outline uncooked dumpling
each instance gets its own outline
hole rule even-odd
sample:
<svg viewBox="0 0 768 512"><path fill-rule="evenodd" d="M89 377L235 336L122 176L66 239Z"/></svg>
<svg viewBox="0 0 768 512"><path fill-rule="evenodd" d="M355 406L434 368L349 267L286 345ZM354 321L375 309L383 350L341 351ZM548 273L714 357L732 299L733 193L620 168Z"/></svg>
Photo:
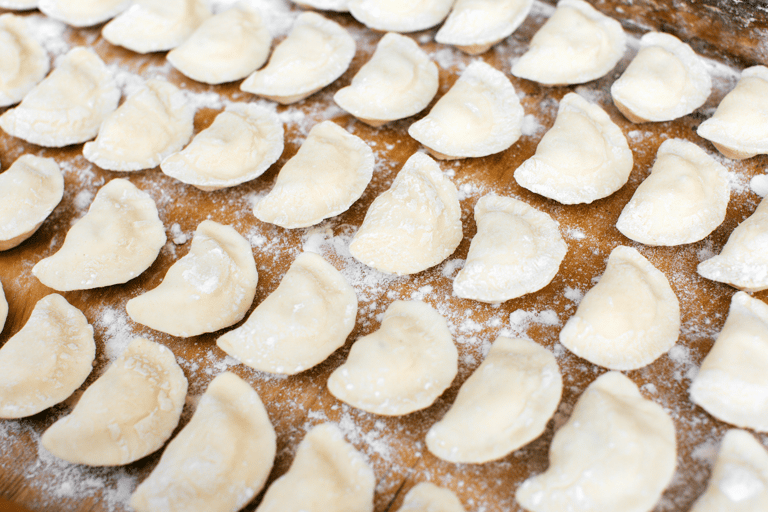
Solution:
<svg viewBox="0 0 768 512"><path fill-rule="evenodd" d="M483 53L493 46L513 33L523 22L532 8L533 0L457 0L454 5L450 14L445 22L435 36L435 42L452 45L471 55Z"/></svg>
<svg viewBox="0 0 768 512"><path fill-rule="evenodd" d="M325 121L313 127L295 155L280 170L274 188L254 205L254 215L260 220L289 229L314 225L327 218L333 217L345 211L362 195L372 178L374 163L373 152L366 142L330 121Z"/></svg>
<svg viewBox="0 0 768 512"><path fill-rule="evenodd" d="M416 153L408 159L388 190L376 198L368 209L364 220L349 246L352 256L369 266L385 272L403 275L416 273L440 263L454 251L463 237L460 207L456 187L442 172L436 162L423 153Z"/></svg>
<svg viewBox="0 0 768 512"><path fill-rule="evenodd" d="M130 6L132 0L39 0L39 10L49 17L63 22L75 27L88 27L102 23L119 14Z"/></svg>
<svg viewBox="0 0 768 512"><path fill-rule="evenodd" d="M0 15L0 107L8 106L18 102L39 82L45 77L50 68L49 57L38 41L34 39L34 34L27 26L23 18L10 14Z"/></svg>
<svg viewBox="0 0 768 512"><path fill-rule="evenodd" d="M649 512L657 502L674 474L677 456L674 424L669 416L660 405L643 398L633 382L618 372L608 372L593 382L579 399L568 421L556 432L549 450L550 465L546 472L528 479L516 491L516 500L527 510L533 512Z"/></svg>
<svg viewBox="0 0 768 512"><path fill-rule="evenodd" d="M421 482L409 490L405 497L404 502L397 512L466 512L461 503L454 493L447 489L439 487L429 482Z"/></svg>
<svg viewBox="0 0 768 512"><path fill-rule="evenodd" d="M96 350L92 328L83 314L58 294L51 294L37 302L27 323L0 348L0 418L20 418L34 415L66 399L81 386L91 372ZM0 311L0 330L5 319ZM0 298L5 302L0 286Z"/></svg>
<svg viewBox="0 0 768 512"><path fill-rule="evenodd" d="M55 254L38 262L32 269L33 274L45 285L58 291L83 290L124 283L137 276L152 265L166 241L166 235L155 204L151 197L125 179L114 179L98 191L86 215L77 221L69 230L62 246Z"/></svg>
<svg viewBox="0 0 768 512"><path fill-rule="evenodd" d="M575 314L570 318L560 333L560 342L573 353L595 364L614 370L631 370L646 366L668 351L678 339L680 327L680 311L679 302L666 277L635 249L619 245L611 252L605 271L597 284L588 291L580 303Z"/></svg>
<svg viewBox="0 0 768 512"><path fill-rule="evenodd" d="M349 0L348 8L353 17L368 27L377 31L408 32L418 31L430 28L442 22L447 16L455 0Z"/></svg>
<svg viewBox="0 0 768 512"><path fill-rule="evenodd" d="M451 383L457 372L458 353L444 318L428 304L418 301L394 301L384 313L379 330L357 340L354 344L345 363L333 372L328 381L328 388L335 397L359 409L376 414L395 416L407 414L430 406Z"/></svg>
<svg viewBox="0 0 768 512"><path fill-rule="evenodd" d="M129 464L159 449L171 435L178 423L187 393L187 381L172 352L165 346L136 337L115 362L84 392L71 414L59 420L46 430L41 439L42 446L57 457L72 463L94 466L109 466Z"/></svg>
<svg viewBox="0 0 768 512"><path fill-rule="evenodd" d="M2 282L0 282L0 333L3 330L5 322L7 318L8 310L8 304L6 300L2 285Z"/></svg>
<svg viewBox="0 0 768 512"><path fill-rule="evenodd" d="M587 101L577 94L569 93L561 100L554 125L543 137L537 146L535 155L524 162L514 173L516 181L527 189L564 204L590 203L610 195L622 187L627 182L633 166L633 156L623 132L600 107Z"/></svg>
<svg viewBox="0 0 768 512"><path fill-rule="evenodd" d="M216 377L202 396L191 420L167 446L158 464L147 479L142 482L131 497L130 506L138 512L195 510L211 512L235 512L245 506L261 490L272 468L276 450L276 435L260 397L249 384L233 373L226 372Z"/></svg>
<svg viewBox="0 0 768 512"><path fill-rule="evenodd" d="M293 0L294 3L304 7L322 10L327 10L339 12L348 12L349 10L348 5L350 0Z"/></svg>
<svg viewBox="0 0 768 512"><path fill-rule="evenodd" d="M250 243L232 227L207 220L199 224L193 238L189 253L173 264L158 287L128 301L125 308L132 320L156 330L180 337L189 337L222 329L240 321L252 304L255 295L258 275Z"/></svg>
<svg viewBox="0 0 768 512"><path fill-rule="evenodd" d="M39 0L0 0L0 8L4 8L12 10L29 10L37 8Z"/></svg>

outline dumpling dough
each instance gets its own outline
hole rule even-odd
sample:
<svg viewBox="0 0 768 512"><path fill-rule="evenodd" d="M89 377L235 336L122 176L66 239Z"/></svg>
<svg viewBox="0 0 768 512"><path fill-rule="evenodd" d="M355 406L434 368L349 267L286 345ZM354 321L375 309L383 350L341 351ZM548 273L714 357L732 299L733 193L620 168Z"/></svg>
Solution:
<svg viewBox="0 0 768 512"><path fill-rule="evenodd" d="M275 49L266 67L250 75L241 86L241 90L252 93L283 104L298 102L332 83L346 71L355 55L356 45L354 40L345 29L338 24L313 12L304 12L298 16L290 34Z"/></svg>
<svg viewBox="0 0 768 512"><path fill-rule="evenodd" d="M454 493L447 489L442 488L428 482L422 482L412 487L406 495L403 503L397 512L466 512L461 503Z"/></svg>
<svg viewBox="0 0 768 512"><path fill-rule="evenodd" d="M600 107L587 101L575 93L569 93L561 100L554 125L543 137L537 146L535 155L524 162L514 173L515 180L524 188L564 204L588 203L609 196L626 184L633 166L633 156L623 132Z"/></svg>
<svg viewBox="0 0 768 512"><path fill-rule="evenodd" d="M26 325L0 348L0 418L20 418L34 415L66 399L81 386L91 372L96 350L92 328L83 314L58 294L51 294L37 302ZM0 311L0 330L5 319ZM5 302L0 286L0 298Z"/></svg>
<svg viewBox="0 0 768 512"><path fill-rule="evenodd" d="M166 158L161 165L162 173L203 190L208 191L235 186L254 179L264 173L282 154L284 147L284 135L283 126L276 113L253 103L235 103L228 106L224 112L218 114L210 126L198 134L185 149Z"/></svg>
<svg viewBox="0 0 768 512"><path fill-rule="evenodd" d="M349 0L293 0L294 3L304 7L322 10L328 10L338 12L349 12L348 3L349 5Z"/></svg>
<svg viewBox="0 0 768 512"><path fill-rule="evenodd" d="M523 22L528 15L533 5L533 0L457 0L454 5L450 14L445 22L435 36L435 42L452 45L471 55L475 55L483 53L513 33Z"/></svg>
<svg viewBox="0 0 768 512"><path fill-rule="evenodd" d="M314 126L294 157L287 162L280 171L273 189L254 205L254 214L259 220L290 229L315 225L327 218L333 217L345 211L360 198L372 178L374 163L373 152L366 142L350 133L331 121L325 121Z"/></svg>
<svg viewBox="0 0 768 512"><path fill-rule="evenodd" d="M198 510L212 512L235 512L245 506L261 490L272 468L276 450L276 435L260 397L249 384L233 373L226 372L216 377L202 396L191 420L167 446L158 464L147 479L142 482L131 497L130 506L138 512Z"/></svg>
<svg viewBox="0 0 768 512"><path fill-rule="evenodd" d="M58 61L58 67L28 93L19 106L0 115L0 127L9 134L34 144L49 147L61 147L86 141L95 137L103 120L117 108L120 92L106 66L93 51L82 47L76 47Z"/></svg>
<svg viewBox="0 0 768 512"><path fill-rule="evenodd" d="M631 121L637 123L652 121L657 122L673 120L691 113L702 105L707 99L711 91L711 79L703 61L690 47L672 35L656 32L648 32L640 39L640 50L623 74L611 87L611 93L615 106Z"/></svg>
<svg viewBox="0 0 768 512"><path fill-rule="evenodd" d="M158 287L128 301L125 308L132 320L156 330L180 337L189 337L222 329L240 321L244 316L254 300L258 278L256 266L250 244L232 227L207 220L199 224L192 241L190 252L173 264Z"/></svg>
<svg viewBox="0 0 768 512"><path fill-rule="evenodd" d="M8 306L3 289L2 282L0 282L0 332L2 332L7 318L8 310Z"/></svg>
<svg viewBox="0 0 768 512"><path fill-rule="evenodd" d="M14 162L11 167L0 175L0 250L6 250L17 246L34 234L62 199L64 188L64 179L57 163L52 159L39 157L32 155L23 155Z"/></svg>
<svg viewBox="0 0 768 512"><path fill-rule="evenodd" d="M512 67L511 71L514 76L534 81L544 85L560 85L585 83L606 75L618 62L623 56L626 46L626 36L619 22L599 12L583 0L560 0L554 13L534 36L529 49Z"/></svg>
<svg viewBox="0 0 768 512"><path fill-rule="evenodd" d="M29 10L37 8L39 0L0 0L0 8L4 8L12 10Z"/></svg>
<svg viewBox="0 0 768 512"><path fill-rule="evenodd" d="M454 403L444 417L430 429L426 437L426 443L430 451L441 459L456 463L482 463L501 458L532 441L542 433L558 406L562 392L562 380L558 364L551 352L532 341L499 337L493 344L485 360L462 386Z"/></svg>
<svg viewBox="0 0 768 512"><path fill-rule="evenodd" d="M350 85L339 90L334 96L334 100L340 107L368 125L375 127L391 121L411 116L426 108L437 92L439 83L437 66L432 62L424 51L410 38L393 33L388 33L380 40L372 57L354 76Z"/></svg>
<svg viewBox="0 0 768 512"><path fill-rule="evenodd" d="M404 415L430 406L449 386L457 373L458 353L444 318L428 304L418 301L394 301L384 313L379 330L361 338L355 342L345 363L333 372L328 381L328 388L335 397L359 409L376 414L391 416Z"/></svg>
<svg viewBox="0 0 768 512"><path fill-rule="evenodd" d="M353 17L371 29L379 31L406 32L414 32L430 28L442 22L447 16L455 0L349 0L348 7Z"/></svg>
<svg viewBox="0 0 768 512"><path fill-rule="evenodd" d="M704 239L724 221L730 196L730 188L726 169L694 143L681 139L667 139L660 146L650 175L636 190L633 196L624 208L616 224L617 229L630 239L648 245L672 246L691 243Z"/></svg>
<svg viewBox="0 0 768 512"><path fill-rule="evenodd" d="M18 102L39 82L45 77L50 68L49 57L21 17L10 14L0 15L0 107L8 106Z"/></svg>
<svg viewBox="0 0 768 512"><path fill-rule="evenodd" d="M116 171L134 171L156 167L165 157L179 150L190 140L193 130L194 109L189 105L183 92L167 81L156 79L149 79L143 87L133 94L103 122L95 141L86 143L83 149L84 157L104 169Z"/></svg>
<svg viewBox="0 0 768 512"><path fill-rule="evenodd" d="M344 440L343 434L335 425L327 423L315 427L309 431L299 445L293 462L288 472L281 476L270 486L256 512L284 512L291 511L314 512L373 512L374 487L376 483L374 473L363 456Z"/></svg>
<svg viewBox="0 0 768 512"><path fill-rule="evenodd" d="M86 27L96 25L106 21L121 13L131 5L131 0L39 0L39 10L49 17L61 21L75 27Z"/></svg>
<svg viewBox="0 0 768 512"><path fill-rule="evenodd" d="M475 217L478 232L472 240L465 265L453 281L453 291L457 296L492 303L498 303L536 291L548 285L557 273L560 265L567 252L567 246L559 231L558 223L547 214L539 211L516 199L489 194L479 199L475 207Z"/></svg>
<svg viewBox="0 0 768 512"><path fill-rule="evenodd" d="M124 283L137 276L152 265L166 241L166 235L155 204L151 197L124 179L114 179L98 191L87 213L71 227L59 251L53 255L40 261L33 267L32 272L44 285L59 291L82 290Z"/></svg>
<svg viewBox="0 0 768 512"><path fill-rule="evenodd" d="M737 292L732 299L727 319L714 345L703 361L700 370L691 385L690 394L692 401L720 420L733 425L768 433L768 376L764 370L768 365L768 304L743 292Z"/></svg>
<svg viewBox="0 0 768 512"><path fill-rule="evenodd" d="M476 61L469 65L452 87L434 106L428 115L410 126L408 132L415 139L424 145L436 158L445 159L486 156L500 152L508 148L518 140L522 133L524 112L513 86L503 73L481 61Z"/></svg>
<svg viewBox="0 0 768 512"><path fill-rule="evenodd" d="M580 303L575 314L569 319L560 334L560 342L573 353L595 364L614 370L631 370L646 366L668 351L678 339L680 327L680 311L679 302L666 277L635 249L619 245L610 254L605 271L597 284L588 291Z"/></svg>

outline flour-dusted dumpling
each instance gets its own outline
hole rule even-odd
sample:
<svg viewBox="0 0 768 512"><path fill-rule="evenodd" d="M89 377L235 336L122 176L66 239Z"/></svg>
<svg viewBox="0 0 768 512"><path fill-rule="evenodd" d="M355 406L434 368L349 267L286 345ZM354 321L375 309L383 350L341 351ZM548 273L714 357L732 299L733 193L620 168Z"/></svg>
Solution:
<svg viewBox="0 0 768 512"><path fill-rule="evenodd" d="M428 29L442 22L447 16L455 0L349 0L348 8L353 17L371 29L379 31L406 32L413 32Z"/></svg>
<svg viewBox="0 0 768 512"><path fill-rule="evenodd" d="M0 8L3 8L13 10L31 10L37 8L39 0L0 0Z"/></svg>
<svg viewBox="0 0 768 512"><path fill-rule="evenodd" d="M132 0L39 0L39 10L49 17L63 22L75 27L88 27L102 23L121 13L131 5Z"/></svg>
<svg viewBox="0 0 768 512"><path fill-rule="evenodd" d="M449 490L428 482L421 482L409 490L405 497L404 502L397 512L466 512L461 503L454 493Z"/></svg>
<svg viewBox="0 0 768 512"><path fill-rule="evenodd" d="M3 289L2 282L0 282L0 333L3 330L8 313L8 305Z"/></svg>
<svg viewBox="0 0 768 512"><path fill-rule="evenodd" d="M355 407L371 413L392 416L404 415L430 406L449 386L457 373L458 353L444 318L428 304L418 301L394 301L384 313L379 330L361 338L355 342L345 363L333 372L328 381L328 388L335 397Z"/></svg>
<svg viewBox="0 0 768 512"><path fill-rule="evenodd" d="M668 351L678 339L680 327L680 311L679 302L666 277L634 248L619 245L610 254L605 271L597 284L588 291L580 303L575 314L570 318L560 333L560 342L573 353L595 364L614 370L631 370L646 366Z"/></svg>
<svg viewBox="0 0 768 512"><path fill-rule="evenodd" d="M168 445L159 462L147 479L142 482L131 497L130 506L138 512L195 510L211 512L234 512L241 509L261 490L272 468L276 450L276 435L260 397L249 384L235 374L227 372L215 377L202 396L191 420Z"/></svg>
<svg viewBox="0 0 768 512"><path fill-rule="evenodd" d="M301 6L321 10L328 10L338 12L349 12L349 0L293 0L293 2Z"/></svg>
<svg viewBox="0 0 768 512"><path fill-rule="evenodd" d="M114 179L98 191L86 215L77 221L69 230L62 246L55 254L38 262L32 269L33 274L45 285L58 291L83 290L125 283L143 272L152 265L166 241L166 235L155 204L150 196L125 179Z"/></svg>
<svg viewBox="0 0 768 512"><path fill-rule="evenodd" d="M26 23L21 17L10 14L0 15L0 107L8 106L18 102L39 82L45 77L50 68L48 55L41 45L34 37L34 33L27 27Z"/></svg>
<svg viewBox="0 0 768 512"><path fill-rule="evenodd" d="M412 116L425 108L437 93L439 82L437 66L431 61L426 53L410 38L393 33L388 33L380 40L372 57L354 76L350 85L339 90L334 96L334 100L339 106L365 123L375 127L391 121Z"/></svg>
<svg viewBox="0 0 768 512"><path fill-rule="evenodd" d="M435 40L439 43L452 45L471 55L483 53L493 46L513 33L522 23L528 15L533 5L533 0L456 0L451 12L447 19L435 36Z"/></svg>
<svg viewBox="0 0 768 512"><path fill-rule="evenodd" d="M254 214L259 220L290 229L311 226L345 211L360 198L372 178L374 163L373 152L366 142L330 121L325 121L314 126L294 157L285 164L278 174L274 188L254 205Z"/></svg>

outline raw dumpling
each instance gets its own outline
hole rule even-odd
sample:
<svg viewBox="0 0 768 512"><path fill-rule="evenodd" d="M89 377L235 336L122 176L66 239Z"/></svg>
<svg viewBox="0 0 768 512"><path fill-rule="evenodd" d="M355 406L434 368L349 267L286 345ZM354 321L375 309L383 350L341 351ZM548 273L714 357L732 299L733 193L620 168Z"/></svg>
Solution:
<svg viewBox="0 0 768 512"><path fill-rule="evenodd" d="M250 75L241 85L241 90L252 93L283 104L298 102L332 83L346 71L356 51L356 45L354 40L345 29L338 24L313 12L304 12L298 16L291 32L275 49L266 67Z"/></svg>
<svg viewBox="0 0 768 512"><path fill-rule="evenodd" d="M0 282L0 333L3 330L8 313L8 304L6 300L2 285L2 282Z"/></svg>
<svg viewBox="0 0 768 512"><path fill-rule="evenodd" d="M533 0L457 0L454 5L450 14L445 22L435 36L435 42L452 45L471 55L483 53L513 33L523 22L532 8Z"/></svg>
<svg viewBox="0 0 768 512"><path fill-rule="evenodd" d="M511 71L514 76L534 81L544 85L560 85L585 83L606 75L618 62L624 54L626 45L626 36L619 22L599 12L583 0L560 0L554 13L534 36L529 49L512 67Z"/></svg>
<svg viewBox="0 0 768 512"><path fill-rule="evenodd" d="M633 156L623 132L600 107L587 101L575 93L569 93L561 100L554 125L541 139L534 155L523 163L514 173L515 180L524 188L564 204L590 203L610 195L622 187L627 182L633 166Z"/></svg>
<svg viewBox="0 0 768 512"><path fill-rule="evenodd" d="M34 234L62 199L64 188L64 179L57 163L52 159L39 157L32 155L23 155L14 162L11 167L0 175L0 250L6 250L17 246Z"/></svg>
<svg viewBox="0 0 768 512"><path fill-rule="evenodd" d="M335 102L342 108L370 126L381 126L387 122L412 116L425 108L437 93L439 83L437 66L432 62L424 51L410 38L393 33L388 33L380 40L372 57L354 76L350 85L339 90L334 96Z"/></svg>
<svg viewBox="0 0 768 512"><path fill-rule="evenodd" d="M19 106L0 115L0 127L9 134L34 144L49 147L61 147L86 141L95 137L103 120L117 108L120 92L106 66L93 51L82 47L76 47L58 61L58 67L28 93Z"/></svg>
<svg viewBox="0 0 768 512"><path fill-rule="evenodd" d="M328 388L335 397L359 409L376 414L398 416L428 407L448 388L457 373L458 353L444 318L428 304L418 301L394 301L384 313L379 330L361 338L355 342L345 363L333 372L328 381Z"/></svg>
<svg viewBox="0 0 768 512"><path fill-rule="evenodd" d="M349 12L348 5L350 0L293 0L294 3L304 7L322 10L327 10L339 12Z"/></svg>
<svg viewBox="0 0 768 512"><path fill-rule="evenodd" d="M353 17L368 27L376 31L413 32L430 28L442 22L447 16L455 0L349 0L348 7Z"/></svg>
<svg viewBox="0 0 768 512"><path fill-rule="evenodd" d="M281 168L273 190L254 205L254 214L259 220L290 229L311 226L345 211L360 198L372 178L374 163L373 152L366 142L348 132L331 121L325 121L313 127L295 155Z"/></svg>
<svg viewBox="0 0 768 512"><path fill-rule="evenodd" d="M634 241L653 246L671 246L692 243L703 239L724 221L730 196L730 188L726 169L694 143L681 139L667 139L660 146L650 175L636 190L633 196L624 208L616 224L617 230Z"/></svg>
<svg viewBox="0 0 768 512"><path fill-rule="evenodd" d="M0 0L0 8L3 8L13 10L29 10L37 8L39 0Z"/></svg>
<svg viewBox="0 0 768 512"><path fill-rule="evenodd" d="M293 462L288 472L276 480L268 489L256 512L286 512L291 511L314 512L372 512L375 482L375 475L363 456L344 440L343 434L335 425L327 423L315 427L309 431L299 445Z"/></svg>
<svg viewBox="0 0 768 512"><path fill-rule="evenodd" d="M51 294L37 302L26 325L0 348L0 418L20 418L34 415L66 399L81 386L91 372L96 350L92 328L83 314L58 294ZM5 318L0 311L0 331ZM0 286L0 295L7 311L7 306Z"/></svg>
<svg viewBox="0 0 768 512"><path fill-rule="evenodd" d="M141 338L135 338L115 362L84 392L71 414L59 420L46 430L41 439L42 446L57 457L72 463L94 466L110 466L127 464L144 457L160 448L171 435L178 423L187 393L187 381L173 354L167 347Z"/></svg>
<svg viewBox="0 0 768 512"><path fill-rule="evenodd" d="M41 12L51 18L61 21L75 27L87 27L99 24L108 20L119 14L131 5L131 0L39 0L39 8Z"/></svg>
<svg viewBox="0 0 768 512"><path fill-rule="evenodd" d="M32 269L33 274L46 286L61 291L90 289L124 283L137 276L152 265L166 241L166 235L155 204L151 197L125 179L114 179L98 191L86 215L77 221L69 230L63 244L57 253L38 262Z"/></svg>
<svg viewBox="0 0 768 512"><path fill-rule="evenodd" d="M235 324L243 318L254 300L258 276L255 262L249 242L232 227L207 220L199 224L192 241L189 253L172 265L158 287L128 301L125 308L132 320L156 330L180 337L189 337L216 331Z"/></svg>
<svg viewBox="0 0 768 512"><path fill-rule="evenodd" d="M646 366L668 351L678 339L680 327L680 311L679 302L666 277L635 249L619 245L610 254L605 271L597 284L588 291L580 303L575 314L569 319L560 334L560 342L573 353L595 364L614 370L631 370Z"/></svg>
<svg viewBox="0 0 768 512"><path fill-rule="evenodd" d="M609 372L596 379L578 400L568 421L555 433L549 452L550 465L546 472L524 481L515 494L517 502L530 512L648 512L653 509L674 474L677 456L674 424L669 416L660 405L643 398L633 382L618 372Z"/></svg>
<svg viewBox="0 0 768 512"><path fill-rule="evenodd" d="M166 158L161 165L161 171L167 175L205 191L209 191L234 186L252 180L264 173L282 154L284 147L284 134L283 127L276 113L253 103L235 103L228 106L225 111L216 116L212 124L197 135L185 149Z"/></svg>
<svg viewBox="0 0 768 512"><path fill-rule="evenodd" d="M454 493L447 489L442 488L427 482L422 482L412 487L405 496L404 502L397 512L466 512L461 503Z"/></svg>
<svg viewBox="0 0 768 512"><path fill-rule="evenodd" d="M428 115L410 126L408 133L427 148L437 159L449 159L485 156L501 152L509 147L521 137L524 112L513 86L503 73L481 61L476 61L469 65L452 87L434 106Z"/></svg>
<svg viewBox="0 0 768 512"><path fill-rule="evenodd" d="M226 372L216 377L202 396L191 420L167 446L158 464L147 479L142 482L131 497L130 506L138 512L196 510L210 512L234 512L244 507L261 490L272 468L276 450L276 435L260 397L249 384L233 373Z"/></svg>
<svg viewBox="0 0 768 512"><path fill-rule="evenodd" d="M49 59L47 54L21 17L10 14L5 14L0 17L0 107L8 106L18 102L39 82L45 77L50 68Z"/></svg>
<svg viewBox="0 0 768 512"><path fill-rule="evenodd" d="M149 79L145 85L132 95L104 121L95 140L84 145L83 154L85 158L104 169L116 171L134 171L156 167L165 157L179 150L190 140L193 130L194 108L189 105L183 92L168 82L158 79Z"/></svg>

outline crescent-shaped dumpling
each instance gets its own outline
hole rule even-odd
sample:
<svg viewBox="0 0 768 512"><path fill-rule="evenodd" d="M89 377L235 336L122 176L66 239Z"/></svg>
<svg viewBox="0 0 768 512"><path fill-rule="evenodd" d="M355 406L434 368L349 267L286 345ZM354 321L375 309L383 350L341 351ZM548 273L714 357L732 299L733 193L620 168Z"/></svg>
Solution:
<svg viewBox="0 0 768 512"><path fill-rule="evenodd" d="M20 418L34 415L66 399L81 386L91 371L96 349L92 328L83 314L58 294L51 294L37 302L29 319L22 329L7 341L0 349L0 418Z"/></svg>
<svg viewBox="0 0 768 512"><path fill-rule="evenodd" d="M625 206L616 224L617 230L634 241L653 246L671 246L692 243L703 239L719 226L725 218L730 192L727 170L697 145L682 139L667 139L660 146L650 176L643 181Z"/></svg>
<svg viewBox="0 0 768 512"><path fill-rule="evenodd" d="M447 16L455 0L349 0L348 7L354 18L375 31L412 32L428 29L442 22Z"/></svg>
<svg viewBox="0 0 768 512"><path fill-rule="evenodd" d="M98 191L86 215L76 222L69 230L62 246L55 254L38 262L32 269L33 274L46 286L61 291L90 289L124 283L137 276L151 266L166 241L166 235L155 204L151 197L125 179L114 179Z"/></svg>
<svg viewBox="0 0 768 512"><path fill-rule="evenodd" d="M255 296L258 275L250 243L232 227L207 220L199 224L193 238L189 253L173 264L158 287L128 301L125 308L132 320L156 330L180 337L188 337L219 330L234 324L242 319L251 305Z"/></svg>
<svg viewBox="0 0 768 512"><path fill-rule="evenodd" d="M405 497L402 505L397 512L466 512L460 501L453 492L449 490L428 482L421 482L413 487L408 492Z"/></svg>
<svg viewBox="0 0 768 512"><path fill-rule="evenodd" d="M131 0L39 0L39 8L41 12L51 18L61 21L75 27L88 27L102 23L121 13L131 5Z"/></svg>
<svg viewBox="0 0 768 512"><path fill-rule="evenodd" d="M486 156L500 152L508 148L518 140L522 133L524 112L513 86L504 74L481 61L476 61L469 65L452 87L433 107L428 115L410 126L407 133L424 145L437 159L449 159Z"/></svg>
<svg viewBox="0 0 768 512"><path fill-rule="evenodd" d="M280 169L274 188L254 205L254 214L259 220L290 229L315 225L327 218L333 217L345 211L360 198L372 178L374 163L373 152L366 142L331 121L325 121L313 127L295 155Z"/></svg>
<svg viewBox="0 0 768 512"><path fill-rule="evenodd" d="M646 366L668 351L678 339L680 327L680 311L679 302L666 277L634 248L619 245L610 254L605 271L597 284L585 294L575 313L567 322L560 334L560 342L573 353L595 364L614 370L631 370Z"/></svg>
<svg viewBox="0 0 768 512"><path fill-rule="evenodd" d="M0 0L0 8L3 8L13 10L29 10L37 8L39 0Z"/></svg>
<svg viewBox="0 0 768 512"><path fill-rule="evenodd" d="M394 301L384 313L379 330L357 340L354 344L345 363L333 372L328 381L328 388L335 397L359 409L376 414L398 416L428 407L448 388L457 373L458 353L444 318L428 304L418 301Z"/></svg>
<svg viewBox="0 0 768 512"><path fill-rule="evenodd" d="M0 282L0 333L3 330L8 313L8 305L3 289L2 282Z"/></svg>
<svg viewBox="0 0 768 512"><path fill-rule="evenodd" d="M342 26L314 12L304 12L298 16L289 35L275 49L266 67L250 75L241 85L241 90L252 93L283 104L298 102L332 83L346 71L355 55L356 47L355 41Z"/></svg>
<svg viewBox="0 0 768 512"><path fill-rule="evenodd" d="M21 17L10 14L0 15L0 107L8 106L19 102L38 83L45 77L50 68L48 55Z"/></svg>
<svg viewBox="0 0 768 512"><path fill-rule="evenodd" d="M623 132L600 107L587 101L576 93L569 93L561 100L554 125L541 139L534 155L523 163L514 173L515 180L524 188L564 204L588 203L609 196L626 184L633 166L633 156Z"/></svg>
<svg viewBox="0 0 768 512"><path fill-rule="evenodd" d="M167 446L158 464L131 496L130 506L138 512L195 510L213 512L233 512L241 509L261 490L272 468L276 450L276 435L260 397L250 385L235 374L227 372L215 377L202 396L191 420Z"/></svg>
<svg viewBox="0 0 768 512"><path fill-rule="evenodd" d="M437 92L439 83L437 66L431 61L426 53L411 38L393 33L388 33L380 40L372 57L354 76L350 85L339 90L334 96L334 100L340 107L368 125L376 127L391 121L411 116L426 108Z"/></svg>
<svg viewBox="0 0 768 512"><path fill-rule="evenodd" d="M483 53L513 33L523 22L528 15L533 5L533 0L457 0L454 5L450 14L445 22L435 36L435 42L452 45L471 55Z"/></svg>
<svg viewBox="0 0 768 512"><path fill-rule="evenodd" d="M304 7L321 10L326 10L338 12L349 12L348 3L349 5L349 0L293 0L294 3Z"/></svg>

